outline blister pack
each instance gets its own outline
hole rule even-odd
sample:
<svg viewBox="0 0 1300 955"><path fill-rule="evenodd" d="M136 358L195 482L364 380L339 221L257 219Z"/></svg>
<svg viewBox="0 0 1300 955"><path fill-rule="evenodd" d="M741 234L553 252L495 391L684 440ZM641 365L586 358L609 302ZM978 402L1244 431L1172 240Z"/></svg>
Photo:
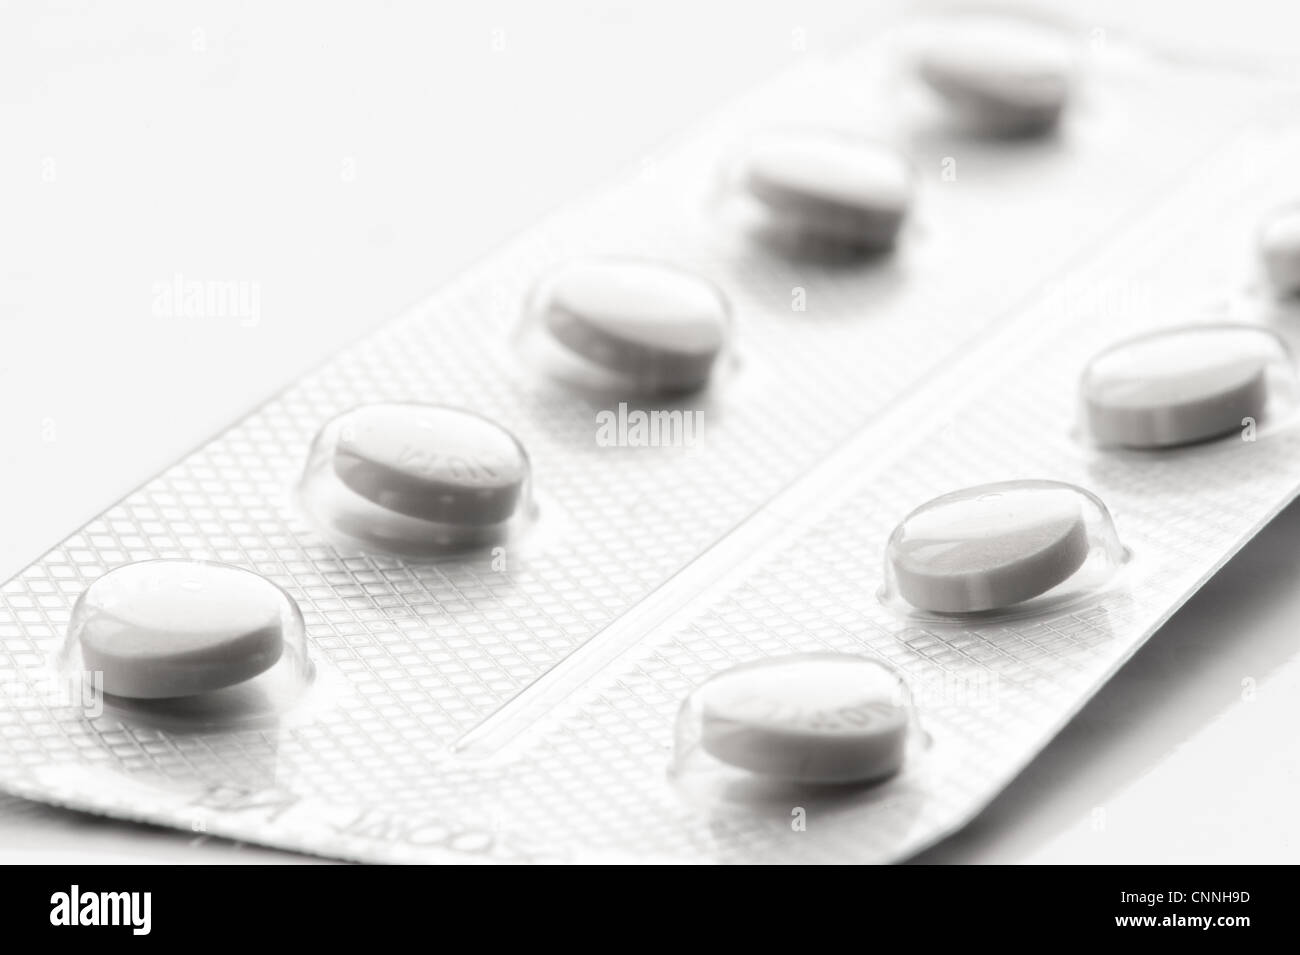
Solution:
<svg viewBox="0 0 1300 955"><path fill-rule="evenodd" d="M597 197L554 217L159 475L28 567L0 591L0 787L29 799L340 858L370 861L893 861L918 851L978 813L1169 615L1300 490L1295 374L1290 348L1297 322L1257 265L1256 233L1300 153L1292 123L1300 93L1277 80L1179 60L1091 26L1053 24L1064 52L1027 56L1032 82L1009 85L967 50L930 48L952 19L889 12L850 53L799 64Z"/></svg>

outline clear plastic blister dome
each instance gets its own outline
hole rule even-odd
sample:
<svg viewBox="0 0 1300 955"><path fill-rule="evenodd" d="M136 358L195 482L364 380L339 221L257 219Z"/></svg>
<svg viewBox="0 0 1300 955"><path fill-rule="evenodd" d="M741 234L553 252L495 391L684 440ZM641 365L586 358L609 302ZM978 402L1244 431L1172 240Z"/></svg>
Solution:
<svg viewBox="0 0 1300 955"><path fill-rule="evenodd" d="M1276 298L1291 299L1300 294L1300 203L1293 202L1276 209L1267 216L1260 228L1258 238L1259 255L1267 278Z"/></svg>
<svg viewBox="0 0 1300 955"><path fill-rule="evenodd" d="M917 723L909 689L896 671L870 658L847 654L817 653L775 657L738 666L717 674L691 692L680 709L676 724L671 778L685 796L694 801L720 805L756 806L817 793L847 794L895 777L926 740Z"/></svg>
<svg viewBox="0 0 1300 955"><path fill-rule="evenodd" d="M837 131L809 129L770 130L750 140L724 167L718 207L728 226L780 252L802 258L838 260L883 254L893 248L914 202L915 176L905 155L890 144Z"/></svg>
<svg viewBox="0 0 1300 955"><path fill-rule="evenodd" d="M256 573L224 563L162 558L118 566L93 582L77 600L56 665L60 678L74 685L74 694L87 708L102 702L105 713L138 723L181 728L222 727L276 716L296 704L313 680L314 669L307 652L303 621L296 603L284 590Z"/></svg>
<svg viewBox="0 0 1300 955"><path fill-rule="evenodd" d="M523 530L533 518L530 463L523 447L513 435L495 422L469 411L444 406L409 403L382 403L360 406L327 422L314 441L298 489L302 505L324 533L345 548L423 558L458 555L503 543Z"/></svg>
<svg viewBox="0 0 1300 955"><path fill-rule="evenodd" d="M1111 583L1128 557L1106 507L1098 497L1076 486L1047 480L1021 480L970 487L932 499L907 515L891 534L886 549L882 601L905 615L933 621L983 619L1039 613L1097 595Z"/></svg>
<svg viewBox="0 0 1300 955"><path fill-rule="evenodd" d="M1295 365L1288 348L1276 334L1263 327L1241 324L1212 324L1176 327L1132 338L1107 348L1088 363L1080 382L1080 434L1098 447L1149 450L1169 449L1220 439L1251 440L1294 419L1298 393Z"/></svg>
<svg viewBox="0 0 1300 955"><path fill-rule="evenodd" d="M729 366L732 325L730 304L722 291L706 278L665 263L645 259L606 257L568 262L544 276L532 292L514 341L526 367L598 396L631 399L684 395L704 390Z"/></svg>

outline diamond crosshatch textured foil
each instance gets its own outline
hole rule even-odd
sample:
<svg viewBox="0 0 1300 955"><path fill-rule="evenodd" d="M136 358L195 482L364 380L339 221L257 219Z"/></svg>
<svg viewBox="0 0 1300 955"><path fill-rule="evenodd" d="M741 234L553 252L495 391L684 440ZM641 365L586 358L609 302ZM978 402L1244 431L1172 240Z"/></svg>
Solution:
<svg viewBox="0 0 1300 955"><path fill-rule="evenodd" d="M764 87L655 164L656 175L623 183L544 224L131 494L8 582L0 596L0 668L9 692L0 711L0 786L27 798L326 855L374 861L603 859L889 861L913 853L962 823L990 800L1161 622L1297 492L1300 436L1289 430L1136 461L1091 451L1072 436L1075 380L1090 354L1141 329L1222 317L1222 298L1250 281L1235 255L1275 197L1264 186L1300 161L1300 140L1278 123L1298 97L1259 79L1163 63L1116 42L1093 54L1081 105L1062 140L1013 148L913 129L910 150L920 185L916 212L892 258L856 269L785 260L744 242L715 213L719 169L746 135L789 124L851 126L896 111L897 84L881 75L896 38L887 29L850 56L806 64ZM158 557L214 558L257 571L286 589L301 606L318 675L307 697L273 726L185 733L95 717L48 692L51 662L79 593L115 565ZM680 791L667 777L675 712L689 690L726 666L775 654L819 650L869 654L896 667L911 683L929 744L899 777L852 800L809 802L816 824L796 833L783 813L708 804ZM302 513L292 493L316 430L332 416L363 402L421 400L472 408L513 430L531 456L540 519L499 568L488 557L421 563L334 548ZM536 278L570 257L611 253L663 258L712 278L733 300L738 362L696 406L705 428L696 448L601 448L594 440L597 404L539 380L510 347L520 310ZM928 497L980 482L1032 477L1071 481L1100 495L1133 557L1114 588L1061 612L979 626L927 625L901 618L877 599L884 542L897 520ZM1116 307L1098 289L1151 289L1143 308ZM944 160L956 157L957 181L940 179Z"/></svg>

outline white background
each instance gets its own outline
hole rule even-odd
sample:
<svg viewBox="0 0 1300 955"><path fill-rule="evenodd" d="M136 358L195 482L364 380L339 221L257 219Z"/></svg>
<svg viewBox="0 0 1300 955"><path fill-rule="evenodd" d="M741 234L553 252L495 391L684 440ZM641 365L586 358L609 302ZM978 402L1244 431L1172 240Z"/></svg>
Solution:
<svg viewBox="0 0 1300 955"><path fill-rule="evenodd" d="M834 47L865 7L843 0L751 3L505 2L466 4L186 3L0 5L0 429L0 577L8 578L45 549L212 434L556 205L633 168L662 141L796 58ZM1151 642L974 826L924 856L924 861L1291 861L1297 856L1300 750L1294 743L1300 685L1300 508L1279 520ZM294 857L25 806L0 817L0 861L245 861ZM1245 62L1288 61L1296 26L1284 3L1104 3L1071 4L1107 28L1130 26L1172 46ZM193 280L255 282L261 297L259 322L154 317L153 289L178 274ZM809 54L792 49L796 29L806 37Z"/></svg>

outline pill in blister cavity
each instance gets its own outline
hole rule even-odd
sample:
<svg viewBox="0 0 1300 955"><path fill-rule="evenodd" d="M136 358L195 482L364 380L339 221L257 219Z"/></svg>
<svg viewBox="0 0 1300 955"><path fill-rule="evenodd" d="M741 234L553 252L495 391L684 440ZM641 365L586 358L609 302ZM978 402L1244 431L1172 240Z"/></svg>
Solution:
<svg viewBox="0 0 1300 955"><path fill-rule="evenodd" d="M916 55L916 68L923 81L943 99L963 124L979 132L997 135L1031 134L1054 127L1067 103L1077 68L1077 56L1067 35L1048 25L996 15L960 14L932 25L930 32L921 39Z"/></svg>
<svg viewBox="0 0 1300 955"><path fill-rule="evenodd" d="M250 681L270 670L284 659L301 676L307 669L301 618L294 602L283 590L255 573L225 564L188 560L156 560L124 565L99 578L81 595L73 611L63 661L64 670L100 676L104 693L128 699L151 700L200 696Z"/></svg>
<svg viewBox="0 0 1300 955"><path fill-rule="evenodd" d="M1088 364L1080 384L1082 412L1087 433L1097 444L1151 449L1183 445L1236 433L1263 418L1274 390L1283 393L1283 382L1291 377L1290 360L1283 342L1266 329L1243 325L1209 325L1177 328L1126 340L1102 352Z"/></svg>
<svg viewBox="0 0 1300 955"><path fill-rule="evenodd" d="M569 263L544 279L533 294L520 337L532 360L555 376L584 387L621 393L628 396L696 391L706 385L727 343L731 313L725 295L711 282L690 272L652 261L609 258Z"/></svg>
<svg viewBox="0 0 1300 955"><path fill-rule="evenodd" d="M913 184L911 171L903 155L885 144L831 133L807 132L768 136L751 144L739 163L739 187L749 200L745 226L761 238L786 246L809 246L865 252L883 250L893 245L911 204Z"/></svg>
<svg viewBox="0 0 1300 955"><path fill-rule="evenodd" d="M940 614L974 613L1012 608L1049 593L1073 595L1096 586L1109 577L1124 557L1108 513L1098 498L1072 485L1048 481L1015 481L972 487L936 498L907 515L892 534L887 545L885 597L898 597L912 608Z"/></svg>
<svg viewBox="0 0 1300 955"><path fill-rule="evenodd" d="M894 775L902 768L912 725L910 695L897 673L865 657L837 654L809 654L774 658L739 666L714 676L691 693L679 712L675 745L675 771L681 773L700 768L698 763L737 770L765 778L805 784L838 784L872 782Z"/></svg>
<svg viewBox="0 0 1300 955"><path fill-rule="evenodd" d="M503 427L473 412L442 406L407 403L383 403L358 407L328 422L315 440L299 489L305 508L323 526L362 547L431 554L488 544L503 539L529 512L529 462L521 443Z"/></svg>
<svg viewBox="0 0 1300 955"><path fill-rule="evenodd" d="M1274 212L1265 222L1260 232L1259 239L1260 252L1266 272L1273 287L1283 295L1294 295L1300 292L1300 205L1293 205Z"/></svg>
<svg viewBox="0 0 1300 955"><path fill-rule="evenodd" d="M344 424L333 459L333 471L346 486L372 502L389 510L432 521L475 526L501 523L514 514L527 472L527 461L517 441L507 431L479 416L456 409L407 405L374 405L353 410Z"/></svg>

